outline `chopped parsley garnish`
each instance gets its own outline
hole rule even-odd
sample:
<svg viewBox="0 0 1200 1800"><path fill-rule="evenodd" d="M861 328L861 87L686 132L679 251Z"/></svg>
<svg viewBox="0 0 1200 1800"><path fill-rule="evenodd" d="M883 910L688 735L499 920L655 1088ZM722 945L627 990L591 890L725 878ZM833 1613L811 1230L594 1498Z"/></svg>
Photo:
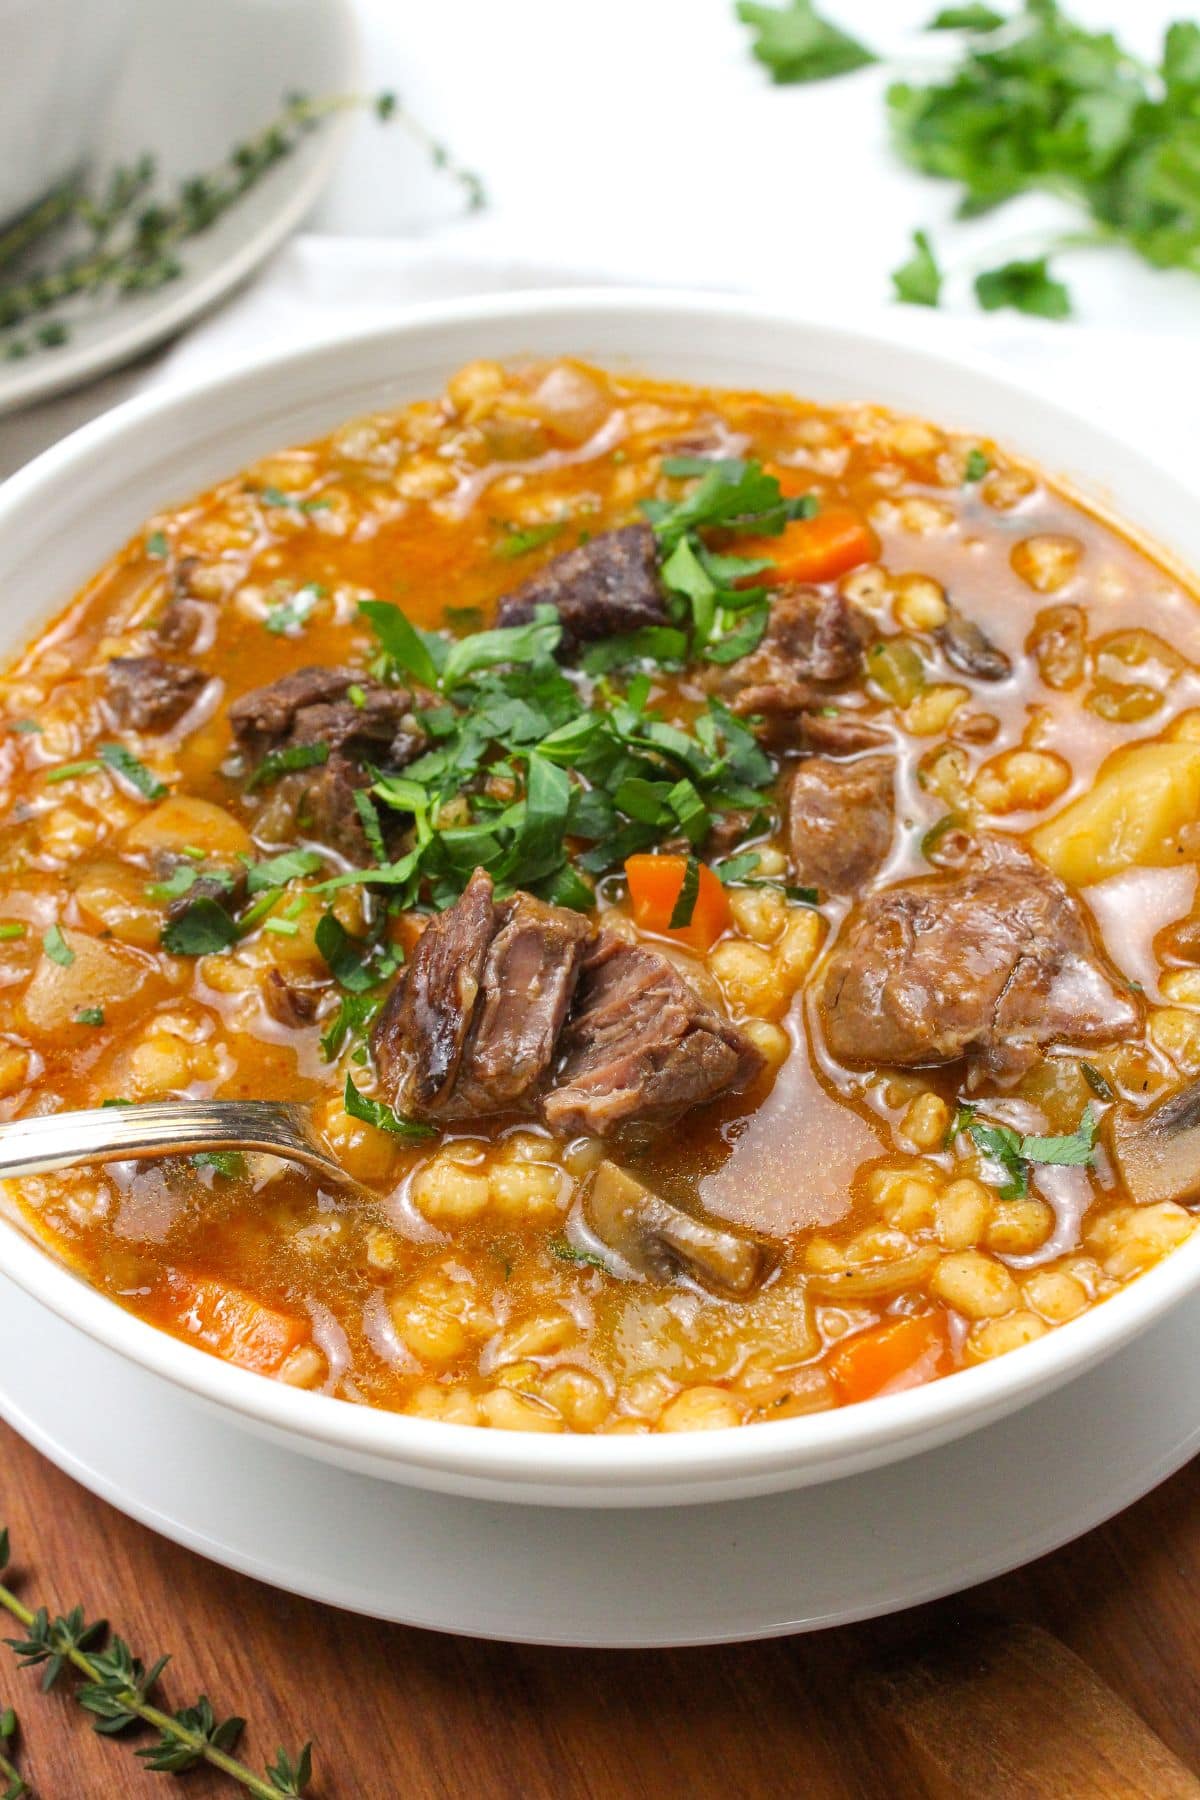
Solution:
<svg viewBox="0 0 1200 1800"><path fill-rule="evenodd" d="M98 746L98 755L103 764L143 798L156 799L164 797L168 791L167 786L131 752L119 743L109 742Z"/></svg>
<svg viewBox="0 0 1200 1800"><path fill-rule="evenodd" d="M1080 1060L1080 1069L1088 1085L1098 1098L1107 1102L1116 1101L1116 1093L1109 1081L1099 1069L1089 1062Z"/></svg>
<svg viewBox="0 0 1200 1800"><path fill-rule="evenodd" d="M104 1008L100 1006L86 1006L77 1011L75 1017L78 1024L94 1027L102 1026L105 1022Z"/></svg>
<svg viewBox="0 0 1200 1800"><path fill-rule="evenodd" d="M620 868L626 857L681 833L699 846L717 816L732 809L766 812L773 766L747 727L714 699L684 727L662 718L648 706L650 679L638 674L622 692L603 675L591 684L563 670L553 657L563 629L554 608L543 607L529 624L483 631L453 642L444 634L417 630L389 603L371 601L361 608L378 635L383 670L394 679L415 679L433 692L434 703L418 711L429 747L398 775L381 773L368 791L374 809L402 814L412 847L394 862L382 860L381 845L390 837L381 815L379 843L363 818L377 863L322 883L327 892L358 881L393 888L400 908L420 903L440 908L456 899L476 866L486 868L502 896L520 886L556 903L587 910L595 903L589 880ZM778 486L771 480L769 501L778 508Z"/></svg>
<svg viewBox="0 0 1200 1800"><path fill-rule="evenodd" d="M548 1247L555 1258L562 1262L592 1267L611 1275L612 1271L607 1262L599 1254L574 1247L564 1236L550 1239Z"/></svg>
<svg viewBox="0 0 1200 1800"><path fill-rule="evenodd" d="M985 453L977 447L973 447L967 454L964 472L966 483L975 483L983 479L990 470L990 462Z"/></svg>
<svg viewBox="0 0 1200 1800"><path fill-rule="evenodd" d="M1046 257L1031 260L1013 261L979 275L975 281L975 292L981 306L987 311L1008 308L1058 321L1068 317L1072 310L1070 296L1065 285L1051 276Z"/></svg>
<svg viewBox="0 0 1200 1800"><path fill-rule="evenodd" d="M252 895L261 893L268 889L281 888L291 881L315 873L324 866L324 859L315 851L296 849L283 852L273 857L254 862L246 857L248 890Z"/></svg>
<svg viewBox="0 0 1200 1800"><path fill-rule="evenodd" d="M0 922L0 941L9 941L23 937L27 928L24 923L16 921Z"/></svg>
<svg viewBox="0 0 1200 1800"><path fill-rule="evenodd" d="M952 6L937 13L924 28L930 31L957 30L984 33L997 29L1006 22L1004 15L983 4L975 3L959 6Z"/></svg>
<svg viewBox="0 0 1200 1800"><path fill-rule="evenodd" d="M356 789L354 793L354 801L368 846L375 861L380 864L386 860L386 847L378 813L369 793L361 789Z"/></svg>
<svg viewBox="0 0 1200 1800"><path fill-rule="evenodd" d="M316 946L340 987L352 993L361 993L378 984L384 973L390 973L395 964L390 957L385 968L373 966L377 947L376 943L356 938L347 932L332 912L325 912L318 923L315 934Z"/></svg>
<svg viewBox="0 0 1200 1800"><path fill-rule="evenodd" d="M97 772L101 767L100 761L92 758L59 765L46 772L45 778L46 784L56 784L83 775Z"/></svg>
<svg viewBox="0 0 1200 1800"><path fill-rule="evenodd" d="M321 765L328 761L330 750L328 743L290 745L267 754L256 770L247 785L247 791L252 791L271 783L288 773Z"/></svg>
<svg viewBox="0 0 1200 1800"><path fill-rule="evenodd" d="M271 507L290 508L307 514L320 510L327 510L331 503L328 499L313 498L306 499L287 493L273 486L268 486L257 490L257 496L264 506Z"/></svg>
<svg viewBox="0 0 1200 1800"><path fill-rule="evenodd" d="M325 593L324 587L317 583L309 583L299 589L293 596L270 607L263 622L268 631L276 635L297 636L301 634L310 615Z"/></svg>
<svg viewBox="0 0 1200 1800"><path fill-rule="evenodd" d="M165 559L169 554L169 543L163 531L155 531L149 535L145 541L145 552L151 557L157 559Z"/></svg>
<svg viewBox="0 0 1200 1800"><path fill-rule="evenodd" d="M912 237L914 249L912 256L893 271L891 277L897 300L910 304L936 307L939 303L943 279L929 234L922 230L916 230Z"/></svg>
<svg viewBox="0 0 1200 1800"><path fill-rule="evenodd" d="M974 1103L960 1103L947 1135L947 1146L964 1130L983 1153L1001 1166L1006 1178L997 1191L1001 1199L1027 1197L1030 1165L1084 1166L1090 1163L1094 1152L1097 1123L1090 1101L1085 1107L1075 1131L1067 1135L1045 1136L1021 1134L1010 1126L980 1122Z"/></svg>
<svg viewBox="0 0 1200 1800"><path fill-rule="evenodd" d="M239 928L227 910L211 897L203 896L191 903L179 917L168 920L161 934L161 944L170 954L198 956L217 953L229 947L239 936Z"/></svg>
<svg viewBox="0 0 1200 1800"><path fill-rule="evenodd" d="M684 878L669 919L669 929L682 929L690 926L699 892L700 866L695 856L691 854L686 861Z"/></svg>
<svg viewBox="0 0 1200 1800"><path fill-rule="evenodd" d="M765 631L770 613L766 590L753 579L772 566L768 557L747 558L712 550L698 534L713 527L732 535L778 536L790 520L810 518L819 510L814 495L783 496L778 479L755 461L680 456L663 460L663 473L672 479L695 479L695 485L677 502L653 500L642 503L655 531L661 556L660 575L676 626L689 626L691 654L719 664L729 663L755 650ZM687 661L688 642L672 644L672 660Z"/></svg>
<svg viewBox="0 0 1200 1800"><path fill-rule="evenodd" d="M368 1098L356 1086L351 1075L347 1074L343 1103L347 1114L376 1128L406 1139L421 1139L436 1135L430 1126L396 1113L387 1103Z"/></svg>
<svg viewBox="0 0 1200 1800"><path fill-rule="evenodd" d="M75 953L66 942L59 926L55 923L43 935L42 944L45 954L53 961L63 967L69 967L75 960Z"/></svg>
<svg viewBox="0 0 1200 1800"><path fill-rule="evenodd" d="M15 733L24 734L41 734L43 728L37 721L29 718L23 718L8 721L8 728Z"/></svg>
<svg viewBox="0 0 1200 1800"><path fill-rule="evenodd" d="M379 988L359 993L343 992L339 1008L322 1034L320 1041L321 1055L326 1062L335 1060L347 1039L358 1038L366 1033L383 1004L384 995Z"/></svg>
<svg viewBox="0 0 1200 1800"><path fill-rule="evenodd" d="M569 522L566 518L522 528L510 526L506 528L506 535L493 548L493 555L503 559L516 559L541 547L557 538L566 528Z"/></svg>
<svg viewBox="0 0 1200 1800"><path fill-rule="evenodd" d="M204 1151L193 1153L189 1159L193 1167L213 1169L214 1173L228 1179L233 1179L245 1176L247 1172L247 1163L243 1153L235 1151Z"/></svg>
<svg viewBox="0 0 1200 1800"><path fill-rule="evenodd" d="M795 83L821 80L857 70L878 60L872 51L816 12L811 0L790 0L790 4L779 6L759 4L752 0L739 0L737 16L754 30L753 54L770 72L774 82Z"/></svg>

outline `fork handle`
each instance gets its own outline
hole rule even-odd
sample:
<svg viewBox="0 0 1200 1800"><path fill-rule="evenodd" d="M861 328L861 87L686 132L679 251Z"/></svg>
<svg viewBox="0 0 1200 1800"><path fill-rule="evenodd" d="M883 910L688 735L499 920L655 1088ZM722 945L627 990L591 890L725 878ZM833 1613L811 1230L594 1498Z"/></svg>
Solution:
<svg viewBox="0 0 1200 1800"><path fill-rule="evenodd" d="M188 1101L131 1104L26 1117L0 1124L0 1179L51 1172L88 1162L157 1157L220 1149L262 1151L299 1161L329 1177L337 1166L309 1141L306 1109L293 1103L261 1101Z"/></svg>

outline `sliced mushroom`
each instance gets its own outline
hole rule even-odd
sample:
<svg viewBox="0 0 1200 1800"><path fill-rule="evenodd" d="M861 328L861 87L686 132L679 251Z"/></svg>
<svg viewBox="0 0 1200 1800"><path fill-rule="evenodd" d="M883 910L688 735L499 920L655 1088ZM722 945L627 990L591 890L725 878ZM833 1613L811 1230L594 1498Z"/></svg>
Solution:
<svg viewBox="0 0 1200 1800"><path fill-rule="evenodd" d="M1138 1204L1187 1199L1200 1194L1200 1079L1142 1112L1122 1108L1113 1115L1110 1142L1114 1162L1131 1199Z"/></svg>
<svg viewBox="0 0 1200 1800"><path fill-rule="evenodd" d="M939 629L937 635L946 659L955 668L978 679L1001 680L1011 672L1011 662L1007 655L991 641L979 625L951 603L946 621Z"/></svg>
<svg viewBox="0 0 1200 1800"><path fill-rule="evenodd" d="M744 1298L761 1282L770 1265L767 1253L758 1242L701 1220L667 1202L638 1179L607 1159L597 1165L585 1197L585 1216L596 1236L636 1272L667 1280L681 1269L708 1287L728 1297Z"/></svg>

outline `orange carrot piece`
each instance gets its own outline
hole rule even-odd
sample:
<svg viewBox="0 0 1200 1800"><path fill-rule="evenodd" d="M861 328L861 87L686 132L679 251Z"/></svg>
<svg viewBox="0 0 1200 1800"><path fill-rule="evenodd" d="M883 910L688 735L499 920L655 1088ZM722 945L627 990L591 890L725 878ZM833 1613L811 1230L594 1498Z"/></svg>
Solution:
<svg viewBox="0 0 1200 1800"><path fill-rule="evenodd" d="M708 949L729 925L731 915L726 892L718 877L704 864L699 865L699 885L690 923L685 926L672 928L669 921L683 889L688 860L684 855L638 854L626 859L625 867L634 919L640 928L702 952Z"/></svg>
<svg viewBox="0 0 1200 1800"><path fill-rule="evenodd" d="M244 1290L213 1278L193 1278L175 1273L170 1282L171 1316L165 1321L182 1336L195 1340L224 1360L266 1376L276 1374L287 1356L310 1336L309 1322L269 1307Z"/></svg>
<svg viewBox="0 0 1200 1800"><path fill-rule="evenodd" d="M770 560L773 566L756 575L747 577L738 585L774 585L786 582L826 582L877 556L879 547L875 534L856 511L846 507L828 507L811 518L790 521L779 536L738 540L732 547L734 554Z"/></svg>
<svg viewBox="0 0 1200 1800"><path fill-rule="evenodd" d="M859 1402L879 1394L919 1385L950 1371L951 1361L945 1313L938 1312L898 1318L845 1340L830 1356L827 1367L843 1403Z"/></svg>

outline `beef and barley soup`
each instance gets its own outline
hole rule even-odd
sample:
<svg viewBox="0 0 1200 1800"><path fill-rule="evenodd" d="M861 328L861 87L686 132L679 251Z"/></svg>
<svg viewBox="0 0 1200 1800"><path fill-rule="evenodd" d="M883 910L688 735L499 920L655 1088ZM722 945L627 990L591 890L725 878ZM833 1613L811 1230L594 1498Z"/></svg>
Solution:
<svg viewBox="0 0 1200 1800"><path fill-rule="evenodd" d="M1200 613L1194 595L1136 544L988 441L885 412L627 378L565 361L464 367L441 397L349 423L326 440L277 454L146 525L5 676L0 884L0 1108L7 1117L178 1096L301 1098L362 1192L352 1197L267 1156L200 1155L8 1182L3 1207L106 1294L153 1324L261 1375L423 1418L549 1432L662 1432L786 1418L922 1383L1030 1343L1100 1303L1190 1235L1200 1178Z"/></svg>

